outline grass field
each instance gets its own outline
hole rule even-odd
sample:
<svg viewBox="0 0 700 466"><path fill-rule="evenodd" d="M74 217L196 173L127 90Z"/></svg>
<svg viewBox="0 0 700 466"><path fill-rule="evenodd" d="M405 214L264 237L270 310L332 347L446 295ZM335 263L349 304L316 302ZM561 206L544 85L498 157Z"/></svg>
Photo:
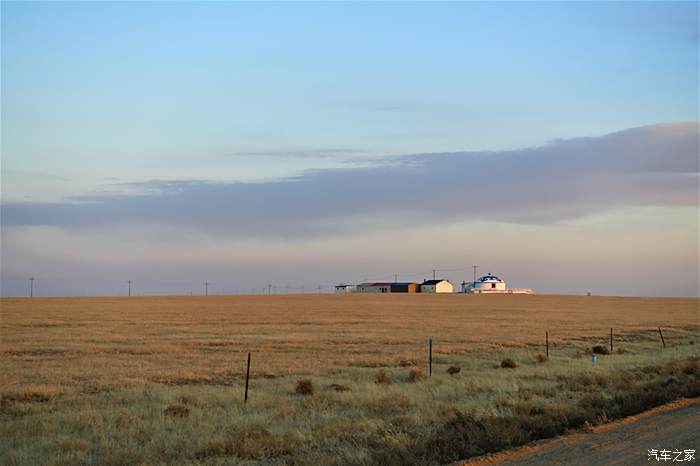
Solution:
<svg viewBox="0 0 700 466"><path fill-rule="evenodd" d="M1 343L0 456L1 464L268 464L312 464L440 463L510 446L583 424L601 422L679 396L694 395L698 390L699 300L695 298L624 298L522 295L480 296L448 295L298 295L288 296L80 298L2 298L0 316ZM502 421L520 422L530 435L514 431L499 442L485 437L486 445L465 445L464 438L478 438L471 425L486 434ZM615 334L615 351L591 364L591 346L608 346L611 326ZM249 401L242 403L247 352L252 353ZM433 338L433 375L428 378L428 341ZM298 379L309 380L308 395L296 391ZM545 330L549 332L550 359L543 358ZM505 358L513 359L516 368L501 368ZM663 328L667 348L662 349L658 326ZM457 374L446 373L450 366L460 367Z"/></svg>

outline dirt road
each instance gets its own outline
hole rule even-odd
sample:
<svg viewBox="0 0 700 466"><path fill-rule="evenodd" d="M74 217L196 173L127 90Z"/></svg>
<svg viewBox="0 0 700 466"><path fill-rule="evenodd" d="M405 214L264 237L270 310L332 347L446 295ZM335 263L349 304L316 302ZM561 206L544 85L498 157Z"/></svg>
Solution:
<svg viewBox="0 0 700 466"><path fill-rule="evenodd" d="M595 428L591 433L579 433L541 442L509 452L493 455L462 464L465 466L480 466L494 464L513 466L542 465L580 465L590 466L605 465L700 464L700 399L695 399L678 401L642 414ZM658 461L647 452L651 449L662 450L671 450L670 459ZM685 454L678 456L673 451L695 450L694 460L688 461Z"/></svg>

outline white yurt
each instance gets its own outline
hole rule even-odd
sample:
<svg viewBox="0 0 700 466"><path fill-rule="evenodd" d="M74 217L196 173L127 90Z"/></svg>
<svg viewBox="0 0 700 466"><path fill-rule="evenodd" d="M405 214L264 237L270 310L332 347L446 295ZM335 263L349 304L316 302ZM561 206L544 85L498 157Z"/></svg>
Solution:
<svg viewBox="0 0 700 466"><path fill-rule="evenodd" d="M463 293L477 293L500 292L506 291L506 282L493 274L489 273L480 277L474 282L463 282Z"/></svg>

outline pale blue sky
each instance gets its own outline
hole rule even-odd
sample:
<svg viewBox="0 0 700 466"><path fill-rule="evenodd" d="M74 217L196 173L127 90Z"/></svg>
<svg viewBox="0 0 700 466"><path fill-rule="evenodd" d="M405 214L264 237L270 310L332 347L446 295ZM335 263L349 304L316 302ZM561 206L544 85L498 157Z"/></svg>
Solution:
<svg viewBox="0 0 700 466"><path fill-rule="evenodd" d="M304 168L336 166L344 159L410 153L515 148L545 143L551 139L595 135L653 123L697 119L698 3L552 3L356 4L192 3L2 3L3 169L27 175L38 172L66 178L48 195L74 194L100 185L108 175L125 181L192 178L225 180L276 177ZM12 199L33 199L44 192L11 184L4 195ZM307 153L306 160L259 157L263 152Z"/></svg>
<svg viewBox="0 0 700 466"><path fill-rule="evenodd" d="M110 247L97 248L74 267L76 278L108 264L122 277L174 260L200 267L193 275L206 275L209 262L191 251L177 259L169 249L146 266L141 258L164 240L160 227L174 244L191 244L196 238L223 245L238 237L275 237L257 247L277 250L278 269L297 270L301 261L292 251L320 240L339 241L323 253L329 260L306 274L308 282L344 277L347 270L391 271L403 256L367 257L367 265L343 263L333 254L358 241L358 235L379 231L391 242L397 233L410 236L420 229L462 225L450 233L455 242L487 227L469 222L493 222L516 251L528 224L538 224L555 238L561 222L594 222L625 238L615 220L633 225L641 239L633 258L653 247L664 224L686 225L666 264L691 274L683 285L669 284L647 294L697 294L697 180L698 58L698 2L396 3L2 2L2 120L3 284L6 289L22 289L26 274L39 274L43 266L73 262L67 237L108 245L115 231L126 228L139 247L130 255L110 256ZM509 264L506 254L484 257L471 250L454 259L455 245L421 256L419 269L455 262ZM401 208L402 199L435 192L445 207L429 218ZM499 208L491 215L464 205L492 186L499 187ZM286 223L259 219L266 198L295 209L312 208L318 214L296 217L281 207L274 213ZM569 204L543 204L551 176L568 177L552 190ZM548 291L575 291L567 282L548 285L524 273L526 284ZM263 266L253 278L229 269L229 282L274 280ZM449 168L434 174L427 159L410 154L449 153L438 157ZM506 170L475 170L485 159L481 151L490 151ZM596 269L576 265L576 280L599 280ZM674 153L674 179L661 174L669 150ZM207 202L224 215L239 217L223 222L198 201ZM332 211L335 204L352 206L347 218ZM97 206L95 212L73 208L75 200ZM611 258L623 264L619 247L610 246ZM291 176L298 182L293 190L278 182ZM566 256L550 268L566 271ZM643 126L649 128L613 136L609 134ZM640 281L624 293L642 293ZM366 179L387 187L376 191ZM459 187L460 173L471 185ZM373 206L368 193L383 199ZM198 214L189 223L183 211ZM421 239L405 245L416 251ZM632 173L618 180L622 167ZM594 167L576 175L582 164ZM59 243L67 256L55 254ZM663 277L648 276L650 285Z"/></svg>

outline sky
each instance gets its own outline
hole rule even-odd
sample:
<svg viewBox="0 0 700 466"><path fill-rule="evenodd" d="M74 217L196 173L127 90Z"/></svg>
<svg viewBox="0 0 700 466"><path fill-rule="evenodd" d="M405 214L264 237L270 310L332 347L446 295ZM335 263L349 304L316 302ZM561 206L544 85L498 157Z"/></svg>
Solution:
<svg viewBox="0 0 700 466"><path fill-rule="evenodd" d="M1 295L26 295L33 276L37 295L125 294L130 279L135 294L201 294L209 281L209 293L330 291L335 284L374 280L421 281L435 273L456 283L472 279L472 265L501 276L512 287L532 287L536 292L623 295L699 295L698 2L450 3L1 2L1 69L2 115L0 286Z"/></svg>

